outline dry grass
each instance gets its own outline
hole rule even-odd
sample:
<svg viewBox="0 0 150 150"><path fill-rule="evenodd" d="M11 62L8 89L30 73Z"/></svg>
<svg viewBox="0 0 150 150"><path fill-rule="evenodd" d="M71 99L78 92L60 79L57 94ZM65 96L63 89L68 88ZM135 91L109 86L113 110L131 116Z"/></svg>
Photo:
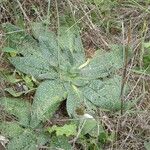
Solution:
<svg viewBox="0 0 150 150"><path fill-rule="evenodd" d="M50 19L48 23L51 28L57 28L61 20L58 19L58 15L62 16L65 14L72 15L74 21L76 22L71 25L80 24L82 31L82 36L86 52L88 57L92 55L97 48L102 48L108 50L110 45L114 43L126 45L128 36L128 28L131 27L131 35L130 46L134 54L128 69L128 80L132 85L132 92L128 95L127 100L135 99L139 99L138 103L129 111L126 111L122 116L118 113L113 115L108 113L100 112L99 115L108 132L112 132L116 133L116 139L104 147L104 150L144 150L144 142L150 139L150 85L150 77L142 74L137 74L132 72L132 68L136 65L141 65L142 45L143 41L150 41L150 10L148 5L146 1L142 1L138 3L133 0L118 0L118 3L112 6L107 10L103 10L104 12L100 9L94 3L88 4L81 0L64 0L56 5L56 1L53 0L51 3L51 7L50 14L47 13L48 7L47 9L48 4L46 0L45 1L37 0L30 0L18 1L8 0L7 2L3 2L0 7L1 12L0 23L10 22L14 24L18 24L26 28L30 27L30 22L35 21L46 21ZM0 66L4 65L2 59L1 59ZM0 58L4 57L1 53ZM58 13L56 8L58 4ZM92 16L96 16L95 18Z"/></svg>

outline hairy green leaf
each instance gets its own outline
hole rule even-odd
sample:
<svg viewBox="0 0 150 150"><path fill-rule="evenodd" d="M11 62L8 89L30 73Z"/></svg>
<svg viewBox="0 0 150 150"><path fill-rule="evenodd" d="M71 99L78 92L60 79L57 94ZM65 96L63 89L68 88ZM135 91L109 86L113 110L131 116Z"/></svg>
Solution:
<svg viewBox="0 0 150 150"><path fill-rule="evenodd" d="M91 84L88 86L87 86L84 88L83 89L84 96L95 105L98 106L103 109L114 110L119 110L121 106L120 100L121 84L121 78L118 76L116 76L116 77L104 80L105 81L95 80L91 81Z"/></svg>
<svg viewBox="0 0 150 150"><path fill-rule="evenodd" d="M31 108L29 103L27 101L19 99L12 98L8 98L4 97L0 99L0 104L3 109L8 113L13 115L18 118L19 124L20 124L24 126L28 126L30 117L30 108Z"/></svg>
<svg viewBox="0 0 150 150"><path fill-rule="evenodd" d="M110 74L123 66L123 53L122 49L116 49L110 52L103 52L99 50L96 52L94 56L91 60L86 66L81 69L81 74L83 77L87 77L91 79L94 79L103 78L110 75Z"/></svg>
<svg viewBox="0 0 150 150"><path fill-rule="evenodd" d="M73 84L79 87L82 86L80 87L85 86L90 82L88 79L87 79L83 77L79 77L81 76L74 78L73 77L72 82Z"/></svg>
<svg viewBox="0 0 150 150"><path fill-rule="evenodd" d="M16 27L16 26L9 23L6 23L2 24L3 29L7 35L6 35L8 43L10 44L12 48L16 48L16 47L24 42L27 42L34 43L34 39L28 34L24 31L26 30L20 29L22 28Z"/></svg>
<svg viewBox="0 0 150 150"><path fill-rule="evenodd" d="M1 134L7 137L12 138L16 136L19 136L22 132L23 134L24 129L16 122L4 122L0 123L0 130Z"/></svg>
<svg viewBox="0 0 150 150"><path fill-rule="evenodd" d="M49 67L49 66L43 58L39 56L40 57L36 56L27 56L25 57L20 57L10 58L11 63L20 71L24 72L23 73L31 75L37 77L35 78L43 79L47 78L48 79L52 79L57 77L57 74L54 69Z"/></svg>
<svg viewBox="0 0 150 150"><path fill-rule="evenodd" d="M65 84L65 87L68 93L67 101L66 105L68 114L71 116L74 115L75 117L77 107L82 105L83 103L84 105L84 101L83 96L81 92L76 86L68 84Z"/></svg>
<svg viewBox="0 0 150 150"><path fill-rule="evenodd" d="M58 64L58 57L59 47L57 41L56 35L52 32L49 32L47 31L45 26L44 26L40 23L33 23L32 30L33 28L33 33L35 37L36 38L38 39L40 48L44 59L48 61L46 62L53 66L57 66Z"/></svg>
<svg viewBox="0 0 150 150"><path fill-rule="evenodd" d="M63 150L72 150L72 148L68 141L68 139L64 136L60 136L56 137L53 137L51 143L50 147L51 145L51 149L56 150L60 149Z"/></svg>
<svg viewBox="0 0 150 150"><path fill-rule="evenodd" d="M33 132L29 130L25 130L23 133L18 136L14 137L8 144L7 149L10 150L37 150L37 146L35 140L36 142L36 136Z"/></svg>
<svg viewBox="0 0 150 150"><path fill-rule="evenodd" d="M98 137L100 133L104 133L105 132L101 124L97 122L94 118L90 118L88 119L84 119L83 122L84 120L84 125L81 133L84 135L88 133L89 134L94 137Z"/></svg>
<svg viewBox="0 0 150 150"><path fill-rule="evenodd" d="M70 51L70 58L73 64L76 66L80 65L85 62L85 55L82 43L80 36L79 31L77 27L74 27L69 29L66 27L61 27L60 30L60 35L58 37L59 44L62 50L66 51L69 54Z"/></svg>
<svg viewBox="0 0 150 150"><path fill-rule="evenodd" d="M61 82L54 80L48 80L42 83L41 83L36 92L32 106L32 111L31 120L30 124L33 128L39 125L40 122L47 119L52 116L57 109L60 103L64 98L65 96L65 92L62 84L61 83Z"/></svg>
<svg viewBox="0 0 150 150"><path fill-rule="evenodd" d="M37 134L36 135L36 143L37 143L39 147L44 145L48 142L49 142L50 137L44 132L42 132L44 131L40 132Z"/></svg>
<svg viewBox="0 0 150 150"><path fill-rule="evenodd" d="M36 42L38 41L34 41L34 43L24 42L20 45L17 46L16 50L18 54L20 54L25 57L26 56L32 56L33 55L39 57L43 54L41 54L41 49L39 47L39 43Z"/></svg>

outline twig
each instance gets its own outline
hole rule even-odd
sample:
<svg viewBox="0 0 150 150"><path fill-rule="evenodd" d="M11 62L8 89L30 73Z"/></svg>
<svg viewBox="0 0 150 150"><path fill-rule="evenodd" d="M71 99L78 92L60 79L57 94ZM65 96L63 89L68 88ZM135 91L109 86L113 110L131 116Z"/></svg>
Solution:
<svg viewBox="0 0 150 150"><path fill-rule="evenodd" d="M16 0L24 16L29 23L30 21L30 20L28 16L26 14L20 2L18 1L20 0Z"/></svg>
<svg viewBox="0 0 150 150"><path fill-rule="evenodd" d="M125 57L124 62L124 68L122 78L122 82L120 95L121 103L121 116L123 114L123 110L124 100L123 101L124 93L124 89L126 81L127 70L128 60L128 55L129 47L131 39L131 26L130 24L128 31L128 38L127 36L128 39L126 47L124 44L124 59ZM124 37L124 24L122 24L123 34L123 39Z"/></svg>

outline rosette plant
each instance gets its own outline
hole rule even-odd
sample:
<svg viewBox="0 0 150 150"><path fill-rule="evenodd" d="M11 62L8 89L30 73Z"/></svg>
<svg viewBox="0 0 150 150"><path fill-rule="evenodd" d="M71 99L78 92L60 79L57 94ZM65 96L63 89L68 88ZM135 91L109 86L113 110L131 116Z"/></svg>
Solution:
<svg viewBox="0 0 150 150"><path fill-rule="evenodd" d="M121 77L117 75L117 71L123 66L123 49L118 46L113 45L111 51L107 52L101 50L97 50L92 58L86 58L79 31L77 27L68 28L66 27L60 27L57 35L53 32L50 31L44 26L40 23L34 23L32 26L32 36L21 31L16 27L7 23L3 27L6 32L12 32L12 34L9 34L7 39L11 47L11 51L13 49L16 54L15 56L9 58L12 65L19 71L23 73L34 77L40 83L37 89L32 103L30 109L30 114L28 117L28 122L25 126L35 129L41 125L41 123L51 118L62 102L62 101L66 100L66 109L70 117L78 117L79 111L82 111L84 115L84 113L92 113L96 107L107 110L112 111L117 111L121 109L120 95L121 89Z"/></svg>
<svg viewBox="0 0 150 150"><path fill-rule="evenodd" d="M18 54L14 57L9 58L10 61L15 67L19 71L32 76L37 80L41 81L36 91L32 105L32 112L30 125L34 127L38 126L41 121L44 121L52 116L58 108L62 101L66 100L66 108L69 116L76 116L77 112L75 111L80 107L85 109L86 112L91 111L92 105L103 109L112 110L120 110L120 101L121 79L116 73L123 65L123 49L115 45L110 52L105 52L102 50L97 50L92 59L86 59L84 50L80 36L78 28L71 28L61 27L57 35L53 32L48 31L41 23L33 23L32 30L33 36L26 35L22 33L22 35L17 32L17 28L9 24L4 24L4 29L8 31L15 31L12 36L15 38L15 33L16 31L16 39L19 36L20 41L15 40L18 44L15 51Z"/></svg>
<svg viewBox="0 0 150 150"><path fill-rule="evenodd" d="M50 119L59 107L62 102L66 100L66 109L70 117L77 118L85 114L91 117L89 114L93 114L97 108L99 109L111 111L117 111L121 109L120 92L121 94L122 79L117 73L118 70L123 67L124 58L123 57L123 50L122 46L113 45L111 50L108 52L101 50L97 50L91 58L86 58L78 27L73 27L69 28L65 27L60 27L57 34L48 30L45 26L40 23L32 23L32 35L27 34L15 26L8 24L4 24L3 27L6 32L12 33L7 35L7 40L10 46L9 48L5 48L5 52L11 52L16 53L8 59L18 72L20 72L32 77L40 82L35 93L32 104L24 100L4 97L0 99L0 104L6 113L13 115L17 118L17 122L2 122L0 125L0 129L2 134L12 139L8 146L8 149L35 149L47 143L49 138L44 132L42 129L42 123ZM95 131L97 122L94 120L89 123L85 124L85 134L94 128ZM125 108L130 103L126 102L123 108ZM18 141L19 145L15 145ZM128 92L126 89L124 93Z"/></svg>

